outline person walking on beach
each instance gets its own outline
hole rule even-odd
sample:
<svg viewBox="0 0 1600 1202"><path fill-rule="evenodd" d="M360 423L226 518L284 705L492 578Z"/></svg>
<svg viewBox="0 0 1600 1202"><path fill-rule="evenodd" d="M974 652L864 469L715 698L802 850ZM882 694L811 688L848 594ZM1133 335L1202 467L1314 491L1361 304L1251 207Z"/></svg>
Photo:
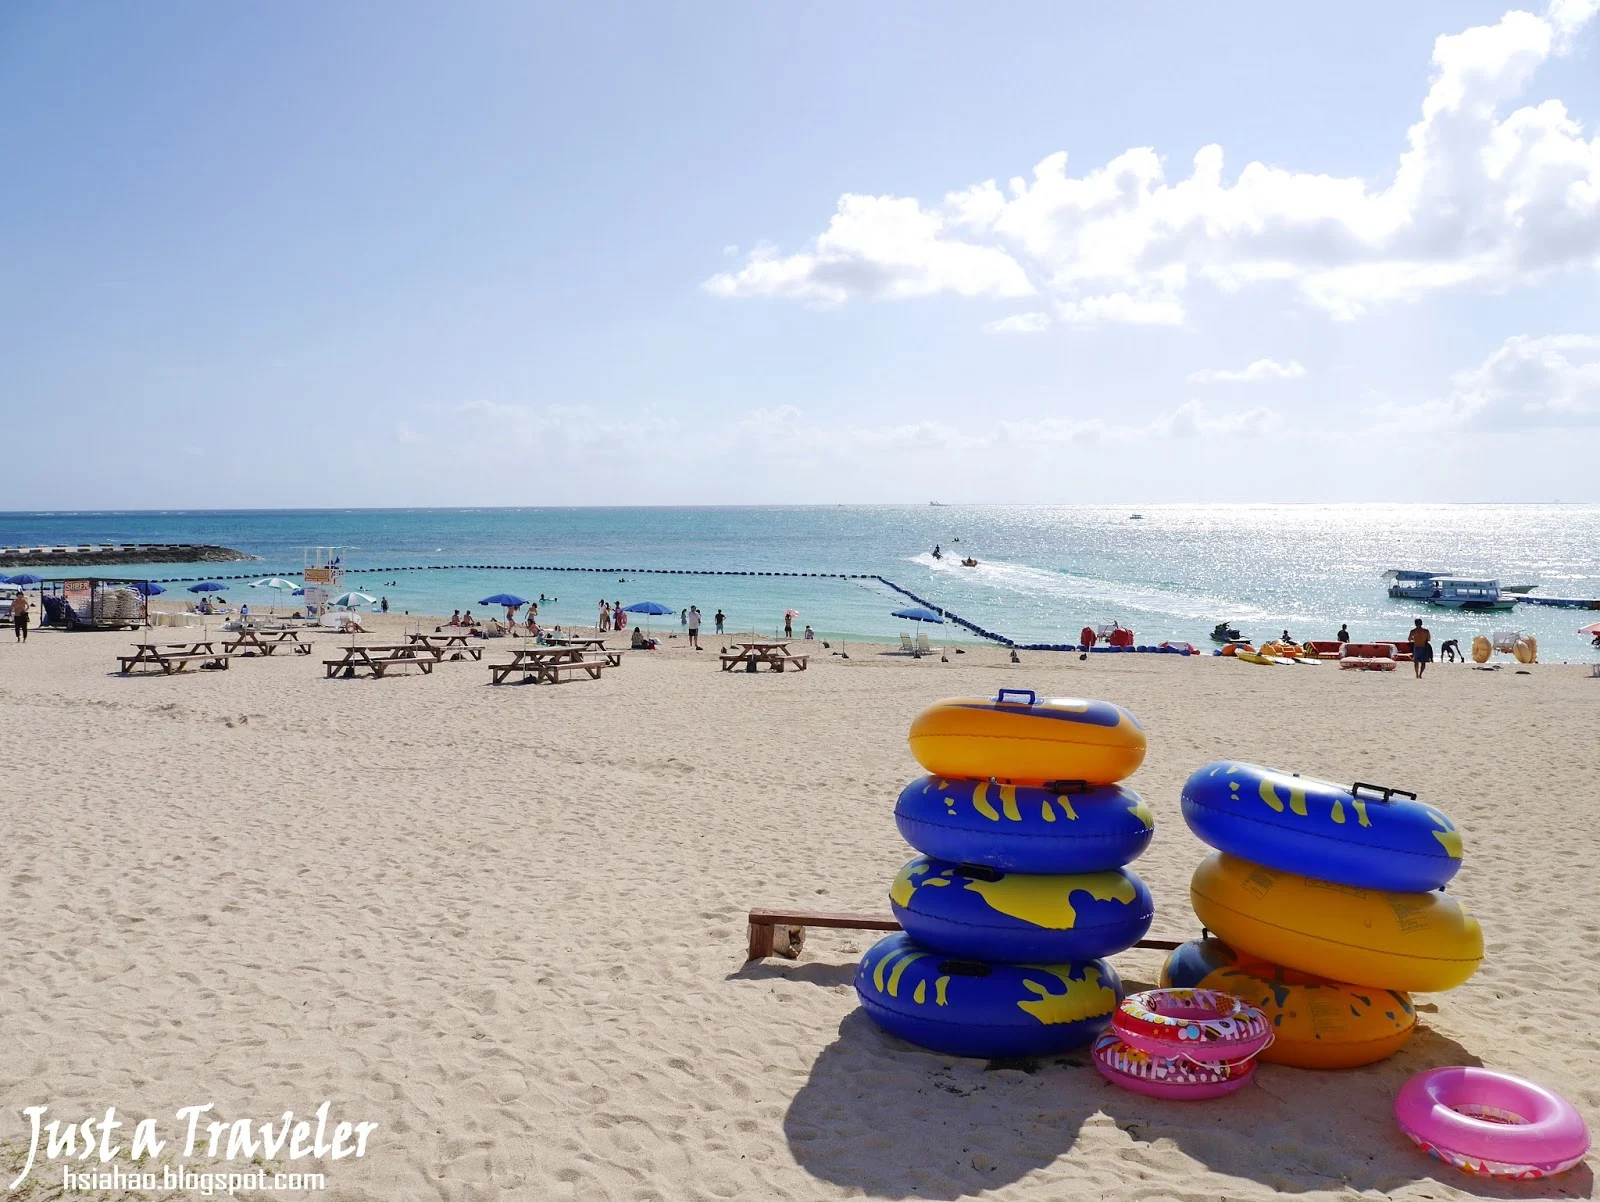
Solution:
<svg viewBox="0 0 1600 1202"><path fill-rule="evenodd" d="M20 590L13 596L10 606L10 612L14 629L14 642L25 643L28 638L28 630L30 618L30 611L24 593Z"/></svg>
<svg viewBox="0 0 1600 1202"><path fill-rule="evenodd" d="M603 600L599 603L597 623L597 631L603 633L609 631L610 627L610 608L607 602Z"/></svg>
<svg viewBox="0 0 1600 1202"><path fill-rule="evenodd" d="M701 649L699 642L699 632L701 624L701 614L697 606L691 606L686 612L686 618L689 644L692 649Z"/></svg>
<svg viewBox="0 0 1600 1202"><path fill-rule="evenodd" d="M1431 632L1425 627L1421 618L1414 620L1414 626L1409 636L1412 647L1414 676L1419 679L1423 676L1426 667L1433 657L1433 650L1431 644Z"/></svg>
<svg viewBox="0 0 1600 1202"><path fill-rule="evenodd" d="M725 615L719 607L714 616L715 628L715 633L721 636L724 632Z"/></svg>

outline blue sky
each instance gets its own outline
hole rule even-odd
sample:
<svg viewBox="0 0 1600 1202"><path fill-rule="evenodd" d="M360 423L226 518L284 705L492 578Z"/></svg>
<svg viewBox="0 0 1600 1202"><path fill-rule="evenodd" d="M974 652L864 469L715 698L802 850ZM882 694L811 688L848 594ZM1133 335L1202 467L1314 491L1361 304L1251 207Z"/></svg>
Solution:
<svg viewBox="0 0 1600 1202"><path fill-rule="evenodd" d="M692 5L6 5L0 13L0 396L12 443L0 469L0 508L441 504L1392 499L1600 501L1600 28L1592 0L1509 14L1503 3L1358 4L1221 19L1201 6L1166 4L1121 14L1059 4Z"/></svg>

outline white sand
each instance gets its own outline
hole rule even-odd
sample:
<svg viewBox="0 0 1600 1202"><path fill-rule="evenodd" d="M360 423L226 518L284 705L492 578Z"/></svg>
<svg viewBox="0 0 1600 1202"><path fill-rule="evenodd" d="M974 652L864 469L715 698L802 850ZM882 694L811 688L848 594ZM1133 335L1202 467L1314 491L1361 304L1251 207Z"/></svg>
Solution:
<svg viewBox="0 0 1600 1202"><path fill-rule="evenodd" d="M1389 1117L1397 1086L1426 1066L1483 1062L1555 1087L1600 1125L1600 888L1595 819L1600 684L1580 668L1536 667L1528 676L1435 666L1425 679L1160 657L1027 655L1014 667L994 648L916 662L855 647L848 662L823 653L806 674L719 673L714 651L632 655L598 682L492 688L473 662L383 681L322 679L322 655L236 660L230 671L130 680L109 674L130 635L37 633L25 649L0 630L4 978L0 1139L20 1164L28 1104L71 1121L113 1105L129 1120L211 1100L221 1117L268 1119L331 1099L337 1117L379 1122L366 1156L327 1165L330 1199L823 1199L849 1197L1193 1199L1386 1192L1398 1198L1590 1196L1588 1165L1543 1188L1478 1185L1411 1149ZM1186 882L1203 851L1177 813L1178 786L1201 762L1235 756L1342 780L1361 778L1412 788L1453 815L1466 833L1466 865L1453 887L1485 924L1488 962L1465 988L1419 1000L1424 1027L1404 1052L1374 1069L1322 1074L1265 1065L1242 1095L1210 1104L1159 1103L1114 1089L1077 1055L1025 1072L923 1053L879 1033L857 1010L851 970L872 936L813 930L801 961L743 965L744 913L753 903L883 911L891 876L910 854L891 821L896 792L918 772L904 745L908 721L931 699L1006 686L1112 698L1147 725L1151 754L1133 781L1158 816L1155 844L1135 866L1157 897L1156 935L1195 935ZM1161 953L1132 951L1116 960L1131 987L1153 983ZM59 1165L35 1171L35 1199L60 1182Z"/></svg>

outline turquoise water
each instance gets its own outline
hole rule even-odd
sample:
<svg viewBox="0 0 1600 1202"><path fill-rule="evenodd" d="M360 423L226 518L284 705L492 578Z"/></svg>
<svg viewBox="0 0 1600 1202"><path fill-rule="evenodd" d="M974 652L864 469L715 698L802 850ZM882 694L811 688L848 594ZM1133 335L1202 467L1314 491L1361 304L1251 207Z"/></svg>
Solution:
<svg viewBox="0 0 1600 1202"><path fill-rule="evenodd" d="M106 575L189 577L298 575L307 545L342 546L348 586L389 599L392 610L446 615L496 591L560 598L540 611L551 622L591 623L599 598L727 611L732 629L774 630L792 607L824 637L891 638L907 625L889 614L909 602L875 581L638 574L647 568L880 574L978 624L1021 641L1073 641L1083 624L1120 620L1144 642L1178 639L1204 644L1211 625L1226 617L1258 640L1288 628L1296 638L1329 638L1344 621L1356 638L1396 637L1419 615L1443 638L1513 627L1538 635L1545 660L1597 658L1576 627L1600 619L1600 612L1521 606L1512 614L1467 617L1387 598L1379 575L1390 567L1436 568L1536 585L1545 595L1600 597L1600 506L1486 506L1386 505L1159 505L1143 508L1137 522L1126 508L953 506L354 510L0 514L0 545L126 541L219 543L259 557L253 564L108 568ZM603 574L459 568L383 572L374 570L461 564L582 566L624 570ZM981 561L975 570L928 554L935 543ZM263 604L271 595L240 588L232 597ZM939 638L970 637L946 627Z"/></svg>

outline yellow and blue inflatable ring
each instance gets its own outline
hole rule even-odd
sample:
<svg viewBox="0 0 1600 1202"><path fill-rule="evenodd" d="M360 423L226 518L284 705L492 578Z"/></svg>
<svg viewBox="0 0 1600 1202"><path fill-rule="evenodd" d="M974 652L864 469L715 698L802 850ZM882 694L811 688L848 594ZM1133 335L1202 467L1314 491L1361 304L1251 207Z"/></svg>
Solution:
<svg viewBox="0 0 1600 1202"><path fill-rule="evenodd" d="M890 935L870 948L859 965L854 984L865 1012L880 1028L915 1045L944 1054L982 1058L1002 1058L1050 1055L1088 1044L1108 1026L1112 1014L1123 998L1123 986L1114 969L1104 960L1048 965L1008 964L949 958L921 947L903 932Z"/></svg>
<svg viewBox="0 0 1600 1202"><path fill-rule="evenodd" d="M1009 873L982 865L954 864L919 855L905 865L895 879L889 893L894 916L917 944L945 955L1014 962L1053 963L1094 959L1128 949L1146 934L1153 919L1154 907L1150 892L1137 875L1123 867L1098 873L1055 875Z"/></svg>
<svg viewBox="0 0 1600 1202"><path fill-rule="evenodd" d="M1264 1012L1275 1038L1259 1057L1265 1061L1312 1070L1355 1067L1374 1063L1401 1049L1414 1032L1417 1016L1406 992L1345 984L1245 956L1216 938L1187 942L1170 954L1161 971L1161 986L1211 989L1233 994Z"/></svg>
<svg viewBox="0 0 1600 1202"><path fill-rule="evenodd" d="M902 789L894 811L899 832L914 849L936 858L1026 873L1086 873L1116 869L1139 857L1153 838L1154 816L1137 793L1118 785L1049 789L969 779L921 776Z"/></svg>
<svg viewBox="0 0 1600 1202"><path fill-rule="evenodd" d="M1362 785L1351 788L1245 763L1218 761L1195 771L1184 785L1181 797L1183 816L1195 835L1213 847L1261 865L1352 886L1400 892L1425 892L1446 885L1462 863L1462 837L1451 820L1440 811L1393 790Z"/></svg>
<svg viewBox="0 0 1600 1202"><path fill-rule="evenodd" d="M1191 881L1191 904L1203 924L1231 946L1263 960L1327 978L1382 989L1429 992L1448 990L1468 980L1484 957L1482 928L1455 899L1439 892L1409 893L1362 889L1277 870L1218 852L1201 862Z"/></svg>
<svg viewBox="0 0 1600 1202"><path fill-rule="evenodd" d="M954 698L935 703L913 719L909 737L911 751L923 768L936 776L992 779L1006 783L1039 785L1051 782L1081 781L1091 785L1112 785L1136 772L1146 752L1146 735L1137 720L1124 708L1105 701L1068 698L1039 700L1032 690L1002 689L994 699Z"/></svg>

